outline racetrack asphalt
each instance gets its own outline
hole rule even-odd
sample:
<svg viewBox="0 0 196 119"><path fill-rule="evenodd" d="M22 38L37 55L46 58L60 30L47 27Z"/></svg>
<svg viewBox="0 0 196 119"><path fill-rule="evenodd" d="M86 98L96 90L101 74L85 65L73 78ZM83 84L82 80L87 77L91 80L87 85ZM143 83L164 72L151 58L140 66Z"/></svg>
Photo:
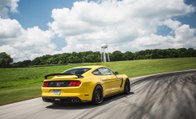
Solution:
<svg viewBox="0 0 196 119"><path fill-rule="evenodd" d="M46 103L41 100L41 98L37 98L29 100L2 106L0 106L0 119L196 119L196 69L191 71L179 72L163 74L156 75L138 78L131 81L131 86L132 90L129 95L125 95L121 94L107 98L104 101L102 105L96 106L89 103L76 104L72 104L54 105L50 103Z"/></svg>

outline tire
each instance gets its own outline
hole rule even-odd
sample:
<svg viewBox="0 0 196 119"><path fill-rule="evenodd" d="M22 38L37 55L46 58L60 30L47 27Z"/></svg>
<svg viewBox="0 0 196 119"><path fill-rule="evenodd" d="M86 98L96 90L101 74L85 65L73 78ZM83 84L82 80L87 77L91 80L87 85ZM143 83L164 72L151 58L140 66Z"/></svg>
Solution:
<svg viewBox="0 0 196 119"><path fill-rule="evenodd" d="M92 99L92 103L97 105L102 103L103 101L103 90L101 86L99 85L97 85L94 90Z"/></svg>
<svg viewBox="0 0 196 119"><path fill-rule="evenodd" d="M124 87L124 94L129 94L131 89L130 86L130 82L128 78L125 82Z"/></svg>

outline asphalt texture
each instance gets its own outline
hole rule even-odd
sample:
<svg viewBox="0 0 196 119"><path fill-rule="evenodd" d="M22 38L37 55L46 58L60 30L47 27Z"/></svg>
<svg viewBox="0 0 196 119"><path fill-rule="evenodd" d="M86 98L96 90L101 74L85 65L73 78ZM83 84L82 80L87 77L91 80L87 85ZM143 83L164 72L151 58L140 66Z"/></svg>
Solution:
<svg viewBox="0 0 196 119"><path fill-rule="evenodd" d="M39 98L29 100L11 104L2 106L0 106L0 119L196 119L196 70L192 70L192 71L164 74L145 77L131 80L131 87L132 89L130 95L124 95L122 94L110 97L105 99L102 105L96 106L90 103L74 104L52 105L54 104L44 102Z"/></svg>

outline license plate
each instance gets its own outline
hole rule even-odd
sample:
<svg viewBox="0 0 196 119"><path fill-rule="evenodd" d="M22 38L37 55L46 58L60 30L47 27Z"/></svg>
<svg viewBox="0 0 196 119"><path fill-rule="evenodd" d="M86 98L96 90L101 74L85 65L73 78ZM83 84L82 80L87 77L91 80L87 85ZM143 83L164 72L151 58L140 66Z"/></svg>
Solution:
<svg viewBox="0 0 196 119"><path fill-rule="evenodd" d="M56 95L60 95L61 91L60 93L60 90L53 90L52 93Z"/></svg>
<svg viewBox="0 0 196 119"><path fill-rule="evenodd" d="M58 98L53 99L56 101L60 101L60 99Z"/></svg>

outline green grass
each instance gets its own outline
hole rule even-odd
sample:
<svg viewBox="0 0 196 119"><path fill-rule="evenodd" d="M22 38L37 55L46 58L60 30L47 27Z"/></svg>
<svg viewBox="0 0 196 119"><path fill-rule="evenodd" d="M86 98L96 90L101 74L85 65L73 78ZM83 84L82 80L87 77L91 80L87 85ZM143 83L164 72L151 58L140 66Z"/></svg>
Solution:
<svg viewBox="0 0 196 119"><path fill-rule="evenodd" d="M114 71L118 71L119 73L126 74L130 77L142 76L145 75L159 73L163 72L167 72L183 70L192 69L196 69L196 58L167 58L169 59L165 59L143 60L123 61L104 63L91 63L75 64L71 64L63 66L52 66L42 67L20 68L0 68L0 105L2 105L10 103L19 101L33 98L41 96L40 95L40 87L41 87L44 75L51 73L57 72L61 72L72 67L84 65L102 65L106 66L110 68Z"/></svg>
<svg viewBox="0 0 196 119"><path fill-rule="evenodd" d="M109 67L113 70L115 70L119 72L120 73L124 73L128 75L130 77L142 76L145 75L158 73L167 72L177 71L181 70L196 69L196 58L170 58L166 59L162 59L144 60L138 60L128 61L110 62L103 65L105 65Z"/></svg>

